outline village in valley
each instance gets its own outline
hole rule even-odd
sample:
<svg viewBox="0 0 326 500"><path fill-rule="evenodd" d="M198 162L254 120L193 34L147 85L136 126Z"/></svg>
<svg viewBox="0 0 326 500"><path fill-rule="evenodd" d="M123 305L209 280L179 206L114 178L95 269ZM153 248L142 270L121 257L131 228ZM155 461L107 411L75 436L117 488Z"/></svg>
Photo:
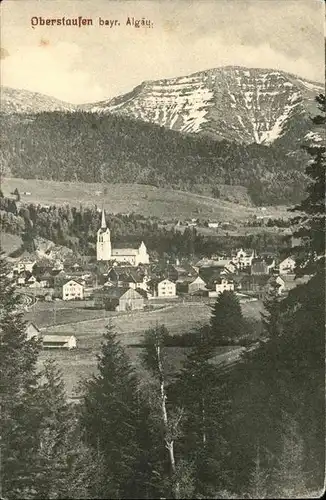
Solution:
<svg viewBox="0 0 326 500"><path fill-rule="evenodd" d="M100 342L91 343L78 331L82 323L88 324L90 339L99 326L109 321L124 321L127 315L134 324L134 343L141 342L140 330L160 322L172 328L172 333L181 334L208 321L211 307L222 292L231 291L235 293L244 309L248 308L258 322L263 307L262 303L266 295L275 286L280 296L284 295L296 285L294 277L295 260L291 256L291 248L299 243L287 230L284 237L287 247L287 255L271 251L258 251L253 248L235 248L228 253L213 254L208 257L171 257L163 259L152 258L144 240L132 246L125 247L116 243L111 237L110 220L102 208L100 224L94 238L96 245L96 256L76 255L70 250L63 258L60 248L46 252L23 253L17 258L8 258L11 268L8 276L16 285L17 292L23 299L24 313L28 322L27 327L28 338L35 336L41 339L44 351L52 351L51 356L58 357L58 351L73 349L82 353L86 346L97 349ZM177 314L181 315L183 322L173 331L173 323ZM216 229L218 223L212 222L207 224ZM184 224L197 225L194 219ZM79 379L77 373L73 380ZM73 394L75 388L70 384ZM121 338L124 343L123 332Z"/></svg>

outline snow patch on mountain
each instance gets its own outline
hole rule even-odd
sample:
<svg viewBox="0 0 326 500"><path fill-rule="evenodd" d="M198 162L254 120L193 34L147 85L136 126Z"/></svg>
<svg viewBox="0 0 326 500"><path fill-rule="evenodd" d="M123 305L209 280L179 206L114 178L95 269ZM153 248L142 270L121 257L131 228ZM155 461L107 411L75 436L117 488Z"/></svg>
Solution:
<svg viewBox="0 0 326 500"><path fill-rule="evenodd" d="M198 132L201 128L202 124L208 120L204 117L207 115L208 111L209 102L213 97L213 92L201 85L190 94L186 100L183 99L179 100L181 106L179 107L183 108L186 113L184 120L184 123L181 127L181 131L186 132Z"/></svg>

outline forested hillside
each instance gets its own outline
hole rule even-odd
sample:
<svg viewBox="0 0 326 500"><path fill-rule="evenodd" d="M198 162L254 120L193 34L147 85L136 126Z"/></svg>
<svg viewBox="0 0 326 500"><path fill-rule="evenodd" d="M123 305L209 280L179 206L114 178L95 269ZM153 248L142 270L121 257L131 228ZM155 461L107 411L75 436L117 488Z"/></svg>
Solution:
<svg viewBox="0 0 326 500"><path fill-rule="evenodd" d="M218 184L246 186L254 204L288 204L301 198L305 182L304 169L305 153L294 156L280 148L255 144L244 145L184 134L155 125L117 116L96 114L84 112L45 112L34 115L3 115L3 128L1 160L2 171L7 175L26 178L48 179L65 181L142 183L195 191L199 184L209 184L213 187Z"/></svg>
<svg viewBox="0 0 326 500"><path fill-rule="evenodd" d="M0 196L0 232L21 236L23 241L23 249L31 252L35 251L35 243L39 237L67 247L80 254L95 256L96 234L100 224L100 214L95 206L87 208L78 208L67 205L58 207L53 205L48 208L33 204L23 204L18 210L16 202L12 199ZM268 247L276 250L285 245L282 235L263 232L259 234L249 234L245 236L220 236L219 238L198 234L195 228L187 227L184 232L177 231L174 227L168 229L164 226L160 226L157 221L137 214L124 215L120 214L108 214L108 220L112 239L115 243L134 244L144 241L153 258L166 255L175 256L209 256L217 252L227 252L236 247L253 247L258 251Z"/></svg>

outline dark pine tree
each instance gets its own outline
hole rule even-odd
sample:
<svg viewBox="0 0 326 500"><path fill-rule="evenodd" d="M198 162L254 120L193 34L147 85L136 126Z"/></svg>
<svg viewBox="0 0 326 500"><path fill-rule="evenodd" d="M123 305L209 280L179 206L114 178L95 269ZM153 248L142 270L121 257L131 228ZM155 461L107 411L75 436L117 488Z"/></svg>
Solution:
<svg viewBox="0 0 326 500"><path fill-rule="evenodd" d="M39 342L34 339L27 340L26 333L26 326L19 308L19 297L16 293L15 286L7 276L9 270L3 253L0 257L0 373L1 437L1 483L3 495L12 498L29 498L33 493L33 481L30 469L33 453L37 446L37 435L35 431L35 403L39 378L37 374L36 365L39 348Z"/></svg>
<svg viewBox="0 0 326 500"><path fill-rule="evenodd" d="M207 498L214 497L215 492L224 489L230 489L230 475L226 472L229 468L229 450L222 431L227 427L227 414L229 406L228 398L225 397L225 388L219 379L218 371L212 362L214 348L206 336L202 335L197 341L197 345L188 354L182 370L170 390L174 401L183 407L184 413L181 423L181 436L179 440L179 447L181 455L192 467L194 495L200 494Z"/></svg>
<svg viewBox="0 0 326 500"><path fill-rule="evenodd" d="M304 495L307 490L311 492L322 492L324 482L325 446L325 381L324 377L325 343L325 252L324 248L325 236L325 192L324 187L325 165L325 147L322 145L309 148L312 160L307 167L306 172L311 181L307 189L307 196L295 210L300 210L301 214L292 221L300 226L295 235L303 238L302 243L295 250L298 276L305 276L307 283L299 284L281 301L274 295L265 305L266 312L263 318L266 339L245 355L244 364L236 382L244 394L242 407L249 418L243 418L239 428L245 429L250 443L257 435L260 439L263 461L269 456L269 471L275 470L282 461L282 487L275 489L278 480L269 486L274 489L270 495L288 496L295 487L292 483L294 477L293 470L297 468L305 479L295 494ZM323 114L313 120L319 124L325 123L325 98L319 95L318 100ZM293 458L297 465L283 465ZM290 446L300 448L300 453L296 451L291 452ZM291 424L284 426L284 414Z"/></svg>
<svg viewBox="0 0 326 500"><path fill-rule="evenodd" d="M144 410L140 406L137 377L123 348L117 340L112 328L108 326L98 359L98 375L93 376L87 383L81 411L81 424L84 430L84 436L85 444L99 454L103 463L104 472L94 493L99 498L140 498L144 496L143 481L147 466L141 459L146 442L142 443L140 437L144 424L142 420Z"/></svg>
<svg viewBox="0 0 326 500"><path fill-rule="evenodd" d="M286 329L288 334L284 353L287 357L287 369L295 383L294 388L290 392L290 396L293 406L297 408L296 420L300 437L303 441L304 457L303 469L308 479L307 486L316 490L322 491L324 479L325 447L325 381L324 374L325 352L325 186L326 152L325 143L321 143L307 149L313 159L306 168L306 174L310 177L311 181L307 188L307 197L295 208L302 213L295 221L300 226L295 236L303 237L303 244L298 248L297 259L297 275L308 275L310 278L308 282L293 289L283 303L283 308L287 315ZM317 102L321 113L312 120L316 126L326 126L326 103L324 95L318 95Z"/></svg>
<svg viewBox="0 0 326 500"><path fill-rule="evenodd" d="M78 408L68 403L66 392L61 372L52 360L47 360L44 365L42 373L42 380L37 395L39 414L34 416L37 421L38 447L35 451L35 455L30 465L31 472L34 476L33 486L35 491L34 498L42 499L47 498L89 498L96 473L101 472L102 464L96 454L82 443L80 427L78 421Z"/></svg>
<svg viewBox="0 0 326 500"><path fill-rule="evenodd" d="M293 219L293 224L299 224L299 228L294 234L294 236L301 239L302 243L294 250L296 254L297 275L314 274L319 270L323 273L325 262L325 184L326 162L326 150L324 140L323 142L305 148L311 157L311 160L306 168L306 174L311 181L307 188L307 195L305 199L291 211L301 211L301 215ZM321 126L325 127L326 121L326 101L324 95L319 95L316 99L319 106L320 114L312 119L313 123L317 126Z"/></svg>
<svg viewBox="0 0 326 500"><path fill-rule="evenodd" d="M239 300L233 291L223 291L218 297L212 309L212 314L210 320L210 333L212 341L216 344L226 344L230 342L236 342L246 333L246 329L245 325Z"/></svg>

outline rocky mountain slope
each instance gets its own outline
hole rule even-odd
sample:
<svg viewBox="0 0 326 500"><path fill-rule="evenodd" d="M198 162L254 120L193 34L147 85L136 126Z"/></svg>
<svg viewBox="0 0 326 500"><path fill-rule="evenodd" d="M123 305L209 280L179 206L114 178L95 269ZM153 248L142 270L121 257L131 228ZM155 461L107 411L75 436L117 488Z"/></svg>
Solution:
<svg viewBox="0 0 326 500"><path fill-rule="evenodd" d="M10 87L1 86L1 112L8 114L15 114L13 113L25 114L54 111L72 111L76 108L73 105L45 95L35 92L31 92L27 90L10 88Z"/></svg>
<svg viewBox="0 0 326 500"><path fill-rule="evenodd" d="M116 113L183 132L208 135L214 138L245 144L255 143L269 145L280 138L284 138L289 134L290 143L298 136L303 137L309 133L311 124L309 114L314 114L316 107L314 101L315 95L324 91L321 84L309 81L281 71L238 67L231 66L207 70L187 76L155 81L147 81L134 88L131 92L109 100L83 106L83 109L96 113Z"/></svg>

